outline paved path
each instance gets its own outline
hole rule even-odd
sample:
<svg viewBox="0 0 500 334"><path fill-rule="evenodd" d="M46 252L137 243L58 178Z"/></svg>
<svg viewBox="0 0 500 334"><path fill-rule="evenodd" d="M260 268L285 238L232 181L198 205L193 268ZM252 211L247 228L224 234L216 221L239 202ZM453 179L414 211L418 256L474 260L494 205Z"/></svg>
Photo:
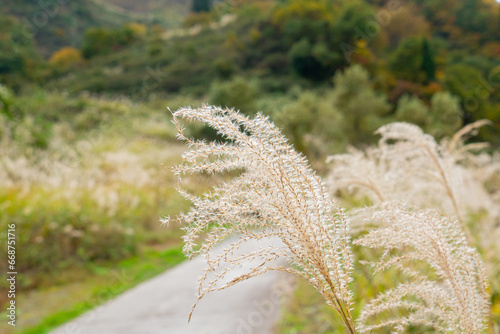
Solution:
<svg viewBox="0 0 500 334"><path fill-rule="evenodd" d="M279 318L283 301L293 290L293 281L287 275L277 272L270 272L237 284L223 291L212 292L202 299L195 310L189 325L187 319L191 306L195 300L196 282L204 266L204 260L198 257L191 261L187 261L172 269L156 277L137 286L89 313L83 315L55 330L51 334L222 334L271 334L274 323ZM243 246L240 252L246 252L261 246L269 245L271 241ZM245 265L234 274L243 273L249 266ZM229 242L225 242L218 247L218 251L222 250Z"/></svg>

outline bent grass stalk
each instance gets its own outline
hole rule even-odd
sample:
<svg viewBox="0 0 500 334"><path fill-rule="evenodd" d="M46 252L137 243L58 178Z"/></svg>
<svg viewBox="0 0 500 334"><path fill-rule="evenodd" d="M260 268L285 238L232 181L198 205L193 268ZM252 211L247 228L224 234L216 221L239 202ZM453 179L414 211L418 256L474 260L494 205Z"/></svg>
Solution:
<svg viewBox="0 0 500 334"><path fill-rule="evenodd" d="M488 306L487 285L482 264L475 250L468 246L462 227L456 220L446 218L437 213L414 208L401 203L383 203L373 209L377 213L371 217L386 222L356 242L362 246L397 248L405 245L414 247L413 252L391 259L385 254L375 266L378 271L393 265L421 281L400 284L396 289L384 293L367 304L356 326L352 315L353 297L349 285L353 268L349 222L342 208L329 196L325 184L309 166L304 156L296 152L268 118L260 114L251 119L231 109L205 106L197 109L186 108L173 112L173 121L178 131L178 139L185 141L189 148L183 155L184 162L173 169L179 180L179 192L192 203L191 211L178 217L185 224L184 251L190 258L196 255L204 255L207 265L199 281L197 299L190 314L190 318L198 302L209 292L220 290L272 270L294 274L308 281L336 311L351 334L369 332L380 327L391 327L399 333L410 323L429 325L439 332L461 331L465 333L479 333L484 332ZM231 171L240 174L201 196L196 196L182 189L184 175L193 173L226 174ZM179 120L205 122L224 138L226 142L206 142L187 138ZM234 255L233 251L249 241L278 237L284 247L271 246L246 254ZM367 320L378 313L396 307L406 308L410 315L372 325L366 324ZM435 272L433 276L402 265L405 260L425 259ZM229 236L237 236L236 240L220 254L213 254L213 246ZM247 272L229 280L227 275L244 261L252 264ZM277 266L272 263L279 258L288 258L290 267ZM403 299L409 295L417 296L422 301L409 304ZM450 297L437 302L433 295ZM381 191L377 196L382 200L383 196ZM435 321L435 311L439 320ZM440 175L446 181L445 174Z"/></svg>
<svg viewBox="0 0 500 334"><path fill-rule="evenodd" d="M341 208L329 197L323 182L309 167L305 158L294 150L280 132L267 118L260 114L250 119L232 110L212 107L194 109L181 109L173 114L179 138L188 144L189 149L184 155L184 163L174 169L181 185L183 175L190 173L222 173L233 170L242 171L241 175L215 188L211 193L198 197L179 189L181 193L194 204L190 212L179 217L186 225L185 252L191 256L202 254L206 255L207 267L199 282L198 301L208 292L221 289L271 270L277 270L294 274L307 280L321 293L327 302L336 310L351 333L355 333L354 322L351 312L352 304L352 295L349 289L350 275L353 266L348 229L348 221ZM238 239L228 248L231 250L250 240L277 237L286 245L285 249L268 248L249 254L232 257L229 250L214 257L208 256L214 245L231 234L239 235ZM185 137L179 118L190 121L202 121L215 129L228 141L223 143L195 141ZM225 267L211 282L206 282L210 273L225 266L237 266L242 261L256 260L260 261L248 272L218 287L230 270ZM279 257L285 257L291 262L291 267L272 266L272 261ZM195 242L203 231L209 231L199 250L195 250Z"/></svg>

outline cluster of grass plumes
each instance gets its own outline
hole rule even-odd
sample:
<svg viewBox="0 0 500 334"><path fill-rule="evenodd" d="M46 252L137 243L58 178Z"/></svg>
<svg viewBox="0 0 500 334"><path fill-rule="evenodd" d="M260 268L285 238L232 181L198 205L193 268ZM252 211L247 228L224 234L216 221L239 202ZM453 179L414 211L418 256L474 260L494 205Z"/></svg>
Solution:
<svg viewBox="0 0 500 334"><path fill-rule="evenodd" d="M180 182L179 191L192 202L191 211L178 217L186 224L185 251L190 256L201 254L206 257L207 267L199 282L198 301L209 292L222 289L271 270L278 270L295 274L307 280L339 314L350 333L367 332L380 327L391 327L400 332L410 324L429 326L440 332L480 333L484 332L488 308L487 284L482 263L474 249L470 247L462 224L437 212L414 209L404 204L390 204L379 198L383 204L372 210L371 221L380 220L385 221L356 242L362 246L386 248L386 252L375 266L379 270L394 266L415 280L401 285L371 301L361 314L356 327L351 311L353 307L353 295L349 287L353 265L349 224L343 210L328 195L324 183L309 167L304 157L295 151L272 123L260 114L251 119L232 110L206 106L198 109L185 108L173 113L179 139L186 141L190 148L184 155L184 163L174 168ZM192 173L225 173L235 176L229 181L224 182L210 193L198 197L182 190L183 175ZM195 141L186 137L179 120L204 122L217 131L226 141L214 142ZM279 237L286 247L265 248L248 254L234 256L232 252L248 241ZM406 313L371 326L365 322L374 316L396 308L404 308ZM232 268L244 262L256 263L248 272L221 284ZM230 246L220 254L213 254L214 245L231 235L238 237ZM291 260L292 267L274 266L273 261L282 256ZM444 182L443 187L447 190L447 176L438 173L446 167L438 160L435 169ZM394 132L385 137L388 145L396 139ZM422 270L420 260L427 261L426 270ZM435 146L430 145L431 154L438 151ZM450 202L456 197L451 189ZM439 160L443 158L441 153L436 153ZM204 239L199 246L195 242ZM429 137L425 142L432 143Z"/></svg>
<svg viewBox="0 0 500 334"><path fill-rule="evenodd" d="M401 270L402 274L409 277L407 283L402 283L395 288L383 293L365 306L358 320L359 324L358 329L361 333L369 333L382 327L391 327L400 334L411 324L419 324L434 328L437 332L454 333L482 333L487 327L487 319L489 308L487 289L488 285L482 262L477 251L469 245L460 224L457 220L441 214L439 211L418 209L402 203L389 203L385 202L364 211L368 219L381 222L381 226L372 230L354 243L367 247L384 249L384 253L378 261L370 263L378 272L393 267ZM409 311L398 317L385 319L376 324L366 324L370 318L399 309ZM417 261L428 265L415 265Z"/></svg>
<svg viewBox="0 0 500 334"><path fill-rule="evenodd" d="M34 289L54 284L53 277L64 279L66 273L90 267L94 261L114 261L133 255L142 249L141 245L164 241L176 229L162 230L157 224L157 217L163 214L179 212L186 203L175 191L175 177L165 173L157 158L170 163L179 160L183 149L181 144L175 142L165 151L164 143L175 139L175 129L163 113L155 113L153 107L144 103L133 104L124 98L108 98L83 95L75 97L56 92L18 96L13 106L17 116L12 120L0 113L0 224L15 224L18 237L16 243L20 249L18 265L20 276L18 282L18 289ZM44 123L51 122L51 131L45 134L39 126L40 120ZM47 144L43 149L33 144L42 134ZM7 270L7 261L0 261L0 270ZM0 237L7 238L7 229L1 229ZM6 256L7 248L1 247L0 256Z"/></svg>
<svg viewBox="0 0 500 334"><path fill-rule="evenodd" d="M175 178L162 173L161 165L155 168L145 165L146 156L134 153L131 149L117 149L113 152L94 153L84 151L81 158L69 159L59 158L65 151L51 151L36 152L30 157L23 156L13 147L6 149L0 148L0 177L2 189L0 193L0 224L15 224L18 235L17 245L24 250L19 256L18 268L23 275L19 282L19 289L35 288L42 284L42 277L47 274L56 276L60 270L82 266L92 261L103 260L116 260L133 255L141 242L153 229L158 234L157 217L167 210L174 212L184 204L183 199L174 191ZM158 179L171 184L169 188L158 188ZM7 265L5 261L0 264L0 269L6 269ZM0 256L6 252L7 248L0 250ZM6 237L6 229L0 234Z"/></svg>
<svg viewBox="0 0 500 334"><path fill-rule="evenodd" d="M377 132L381 137L378 146L370 147L364 150L351 149L349 153L330 156L331 170L328 179L329 190L337 194L348 193L358 198L367 197L373 203L380 203L386 201L406 201L419 208L435 208L451 216L456 216L462 225L469 241L482 250L485 255L490 275L495 277L499 272L493 264L499 260L500 252L496 241L500 231L499 185L495 179L500 171L500 163L495 155L484 153L478 154L479 150L488 147L486 143L465 144L465 140L477 133L478 129L491 122L484 120L467 125L450 138L445 138L439 143L431 136L425 133L417 126L406 123L391 123L380 128ZM353 219L353 230L362 231L366 228L363 221Z"/></svg>
<svg viewBox="0 0 500 334"><path fill-rule="evenodd" d="M406 123L392 123L382 127L376 133L381 136L378 146L369 148L363 151L353 149L350 153L331 156L329 160L332 164L328 187L334 192L344 189L354 191L360 196L368 196L374 203L393 200L404 200L421 207L434 207L457 216L461 222L467 210L492 209L494 206L482 184L476 180L475 175L468 167L472 166L476 156L472 154L473 151L484 147L483 143L465 145L464 140L467 136L472 135L477 128L486 124L486 121L479 121L464 128L449 140L445 139L440 143L436 142L433 137L423 132L418 126Z"/></svg>
<svg viewBox="0 0 500 334"><path fill-rule="evenodd" d="M352 268L352 260L348 230L348 221L340 207L329 197L322 181L309 167L304 157L293 150L279 131L267 118L259 113L253 120L232 110L209 107L197 109L182 109L174 113L174 121L179 130L179 138L187 142L190 148L184 155L185 163L176 167L175 172L181 178L183 174L200 172L207 173L224 172L234 170L242 172L239 176L221 185L205 196L196 197L181 190L182 194L193 203L190 212L179 217L187 224L185 239L185 252L191 256L202 253L206 255L207 267L200 281L198 300L211 291L224 288L271 270L277 270L293 273L308 280L338 312L349 329L354 333L354 323L350 313L352 298L348 285ZM194 141L185 137L177 118L204 122L218 131L227 141L223 143ZM232 257L230 253L248 240L277 237L287 246L282 249L265 248L253 253ZM246 273L235 278L222 286L216 285L229 272L227 267L210 282L205 282L208 274L216 268L257 259L261 260ZM214 245L235 232L241 236L225 252L210 258L210 252ZM272 261L279 257L286 257L292 262L293 267L272 266ZM195 242L205 230L209 230L208 235L199 249L195 248Z"/></svg>
<svg viewBox="0 0 500 334"><path fill-rule="evenodd" d="M362 151L353 149L349 154L336 155L329 158L332 167L327 184L334 193L341 194L347 192L359 198L368 197L372 203L383 203L387 201L405 201L421 209L437 209L458 220L469 244L477 248L483 256L488 276L497 278L500 273L499 263L500 253L498 238L500 231L500 207L498 199L498 187L494 180L500 166L495 155L477 152L488 145L484 143L465 144L465 140L475 135L480 127L487 125L489 121L483 120L468 125L449 138L445 138L438 142L415 125L404 123L393 123L382 127L377 132L381 137L378 146L368 148ZM353 219L353 232L363 233L373 227L371 220ZM492 281L492 304L498 303L498 284ZM494 310L493 317L498 317L498 312Z"/></svg>

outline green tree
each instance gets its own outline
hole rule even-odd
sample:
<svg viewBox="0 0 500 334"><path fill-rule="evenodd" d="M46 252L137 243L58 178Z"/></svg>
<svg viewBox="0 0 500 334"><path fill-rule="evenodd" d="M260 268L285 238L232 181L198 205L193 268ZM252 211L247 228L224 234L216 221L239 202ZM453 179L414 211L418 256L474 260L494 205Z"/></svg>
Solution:
<svg viewBox="0 0 500 334"><path fill-rule="evenodd" d="M422 67L423 67L422 52L422 43L420 37L410 37L401 41L396 49L389 58L389 66L394 75L399 79L416 82L422 82L423 78Z"/></svg>
<svg viewBox="0 0 500 334"><path fill-rule="evenodd" d="M434 57L428 41L425 37L422 42L422 63L421 68L424 73L425 73L426 79L426 83L428 83L434 80L435 79L436 65L434 61Z"/></svg>
<svg viewBox="0 0 500 334"><path fill-rule="evenodd" d="M303 38L293 45L288 54L292 67L297 73L306 78L319 81L325 79L333 74L334 67L330 66L332 58L329 56L336 55L329 53L326 45L322 44L317 44L315 45L305 38Z"/></svg>
<svg viewBox="0 0 500 334"><path fill-rule="evenodd" d="M460 104L460 100L458 97L454 96L448 92L438 92L432 95L430 113L432 118L432 122L426 131L432 135L437 139L444 137L450 137L458 131L463 126L463 113Z"/></svg>
<svg viewBox="0 0 500 334"><path fill-rule="evenodd" d="M123 48L131 44L139 38L143 33L140 29L140 25L136 24L128 24L118 29L110 30L103 28L90 28L85 32L82 47L82 55L87 59L97 55L110 53L111 51Z"/></svg>
<svg viewBox="0 0 500 334"><path fill-rule="evenodd" d="M88 59L96 55L101 54L107 53L111 48L111 39L109 31L103 28L90 28L85 32L83 41L82 46L82 53L83 57Z"/></svg>
<svg viewBox="0 0 500 334"><path fill-rule="evenodd" d="M361 41L365 45L374 43L378 38L380 27L374 18L375 13L372 7L365 2L353 1L342 2L342 6L330 32L332 44L335 44L337 50L342 52L344 58L343 67L351 62L351 57L357 52L363 50L357 47Z"/></svg>
<svg viewBox="0 0 500 334"><path fill-rule="evenodd" d="M332 126L332 124L338 124L342 122L342 116L332 103L329 94L323 94L313 91L297 90L292 102L282 104L277 112L272 115L278 125L291 140L295 148L305 154L310 158L314 157L317 161L322 160L329 154L342 148L347 144L344 140L343 129L339 126Z"/></svg>
<svg viewBox="0 0 500 334"><path fill-rule="evenodd" d="M460 64L451 65L446 68L445 75L445 87L453 94L460 97L464 101L467 99L471 99L475 98L479 100L483 100L487 98L486 94L490 93L489 92L488 88L484 86L485 81L479 70L471 66ZM477 89L481 89L481 97L477 96Z"/></svg>
<svg viewBox="0 0 500 334"><path fill-rule="evenodd" d="M0 82L8 86L12 89L16 90L22 87L27 79L36 79L38 72L34 70L41 62L41 60L36 49L33 35L26 34L20 21L13 17L5 16L0 15Z"/></svg>
<svg viewBox="0 0 500 334"><path fill-rule="evenodd" d="M13 101L13 97L14 95L12 91L7 87L1 84L0 85L0 113L2 113L6 115L10 118L13 116L10 111L10 107Z"/></svg>
<svg viewBox="0 0 500 334"><path fill-rule="evenodd" d="M385 41L390 48L396 48L400 41L409 36L428 36L431 30L431 25L425 18L419 9L414 5L407 3L395 12L390 19L386 21L381 33L383 36Z"/></svg>
<svg viewBox="0 0 500 334"><path fill-rule="evenodd" d="M277 113L275 117L279 125L290 139L297 150L307 155L309 150L307 146L307 134L313 133L314 126L317 122L318 117L322 109L320 108L321 98L312 92L304 92L299 95L297 100L292 103L286 105Z"/></svg>
<svg viewBox="0 0 500 334"><path fill-rule="evenodd" d="M337 38L340 38L340 41L348 42L354 45L361 39L370 40L376 37L379 33L374 16L375 13L373 7L365 2L353 1L347 1L342 4L338 18L335 20L333 32L337 34Z"/></svg>
<svg viewBox="0 0 500 334"><path fill-rule="evenodd" d="M255 102L259 94L258 83L254 81L248 81L247 79L240 77L235 77L234 79L225 82L213 84L209 94L209 100L210 104L237 109L246 114L254 114L256 110Z"/></svg>
<svg viewBox="0 0 500 334"><path fill-rule="evenodd" d="M485 11L487 10L484 5L481 1L473 0L461 0L458 8L455 13L456 21L455 21L457 26L469 32L484 33L488 30L488 16Z"/></svg>
<svg viewBox="0 0 500 334"><path fill-rule="evenodd" d="M342 115L342 128L346 137L352 145L373 141L373 132L383 123L382 116L387 115L391 108L384 95L378 94L373 88L373 84L370 78L368 71L359 65L353 65L347 69L342 73L337 73L334 78L333 101L334 106Z"/></svg>
<svg viewBox="0 0 500 334"><path fill-rule="evenodd" d="M414 96L408 95L403 96L398 102L395 117L397 121L408 122L417 125L422 128L424 132L432 134L435 138L440 139L444 137L449 137L456 133L462 126L463 122L463 115L459 99L448 92L437 92L432 96L431 101L430 108L420 99Z"/></svg>
<svg viewBox="0 0 500 334"><path fill-rule="evenodd" d="M191 10L196 13L203 12L208 12L211 10L212 4L211 0L193 0Z"/></svg>
<svg viewBox="0 0 500 334"><path fill-rule="evenodd" d="M418 97L407 95L405 95L399 99L395 115L397 120L403 122L407 122L415 124L424 129L430 123L430 119L428 109L426 105Z"/></svg>

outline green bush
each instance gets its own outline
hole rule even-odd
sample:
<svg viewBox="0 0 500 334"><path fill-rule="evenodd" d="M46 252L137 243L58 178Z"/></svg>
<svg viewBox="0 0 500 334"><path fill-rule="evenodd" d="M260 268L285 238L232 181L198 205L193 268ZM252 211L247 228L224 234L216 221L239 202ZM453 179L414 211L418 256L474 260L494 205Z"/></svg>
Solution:
<svg viewBox="0 0 500 334"><path fill-rule="evenodd" d="M256 112L256 107L255 103L259 93L259 84L255 80L250 81L242 77L235 77L234 79L225 82L215 83L212 86L209 93L209 103L215 105L237 109L246 114L252 114Z"/></svg>
<svg viewBox="0 0 500 334"><path fill-rule="evenodd" d="M423 59L422 54L422 41L420 37L408 37L400 42L396 50L391 55L389 62L389 66L394 75L399 79L420 83L425 80L425 74L422 70Z"/></svg>
<svg viewBox="0 0 500 334"><path fill-rule="evenodd" d="M118 49L123 48L131 44L139 38L138 31L134 30L133 26L129 25L126 25L119 29L111 30L103 28L90 28L85 32L82 44L82 53L83 57L89 59L99 55L105 55L117 50Z"/></svg>
<svg viewBox="0 0 500 334"><path fill-rule="evenodd" d="M10 111L10 108L14 98L13 92L7 87L1 84L0 85L0 113L2 113L10 117L12 117L12 115Z"/></svg>
<svg viewBox="0 0 500 334"><path fill-rule="evenodd" d="M314 51L319 49L304 37L293 45L288 54L292 67L297 73L306 78L314 80L322 80L332 75L333 73L332 68L327 69L320 60L322 55L328 51L321 50L316 52L320 55L319 59L315 56Z"/></svg>
<svg viewBox="0 0 500 334"><path fill-rule="evenodd" d="M383 117L388 115L391 108L385 96L375 91L368 71L359 65L353 65L341 73L337 73L334 78L333 101L333 105L342 115L341 125L335 125L342 128L349 143L356 145L373 141L373 132L384 123Z"/></svg>
<svg viewBox="0 0 500 334"><path fill-rule="evenodd" d="M415 124L422 128L426 127L430 121L430 117L428 109L424 102L418 98L414 96L404 95L398 102L396 113L396 120L403 122L407 122Z"/></svg>
<svg viewBox="0 0 500 334"><path fill-rule="evenodd" d="M192 5L191 10L196 13L203 12L207 12L211 10L212 6L212 1L210 0L192 0Z"/></svg>
<svg viewBox="0 0 500 334"><path fill-rule="evenodd" d="M444 84L448 91L464 100L475 95L477 89L483 87L484 78L479 70L473 67L466 65L460 64L455 65L451 65L446 68Z"/></svg>
<svg viewBox="0 0 500 334"><path fill-rule="evenodd" d="M447 92L438 92L432 96L431 103L430 112L432 116L432 122L428 127L428 132L438 139L445 137L450 137L460 129L463 125L463 112L461 107L459 98Z"/></svg>
<svg viewBox="0 0 500 334"><path fill-rule="evenodd" d="M338 110L333 106L331 96L310 91L298 91L293 101L284 104L277 112L273 114L273 118L293 144L295 149L314 159L320 159L332 152L339 150L341 146L345 144L342 138L344 134L342 128L331 125L341 123L342 116Z"/></svg>
<svg viewBox="0 0 500 334"><path fill-rule="evenodd" d="M458 97L453 96L447 92L437 92L432 96L430 106L427 106L424 101L414 96L404 95L398 102L397 109L395 115L396 121L409 122L417 125L438 139L451 136L461 128L463 123L463 115Z"/></svg>

